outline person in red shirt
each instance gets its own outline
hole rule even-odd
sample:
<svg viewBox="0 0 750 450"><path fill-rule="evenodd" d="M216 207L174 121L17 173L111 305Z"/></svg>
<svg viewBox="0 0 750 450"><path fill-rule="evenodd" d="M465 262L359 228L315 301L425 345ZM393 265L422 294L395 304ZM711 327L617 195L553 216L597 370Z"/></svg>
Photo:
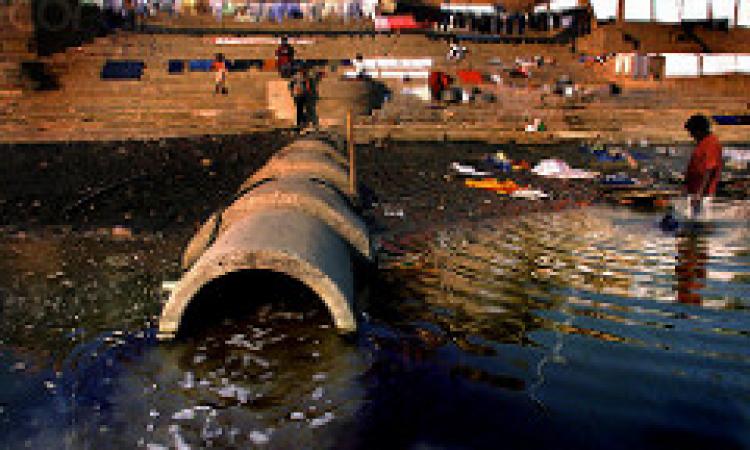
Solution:
<svg viewBox="0 0 750 450"><path fill-rule="evenodd" d="M446 73L437 71L435 72L431 72L428 78L428 85L431 93L432 99L437 101L441 100L442 92L446 90L450 87L452 81L450 77Z"/></svg>
<svg viewBox="0 0 750 450"><path fill-rule="evenodd" d="M685 190L689 197L692 210L695 215L700 213L704 198L715 195L723 166L722 153L722 147L717 137L711 133L709 120L703 115L698 114L690 117L686 122L684 127L695 141L697 145L693 151L685 173Z"/></svg>
<svg viewBox="0 0 750 450"><path fill-rule="evenodd" d="M282 37L281 42L275 53L277 60L277 66L281 76L284 78L291 78L293 71L293 65L295 53L293 47L288 42L287 37Z"/></svg>
<svg viewBox="0 0 750 450"><path fill-rule="evenodd" d="M225 95L229 92L226 85L227 71L227 66L225 58L222 53L216 54L214 62L212 64L212 70L216 72L215 83L215 93L218 94L220 93Z"/></svg>

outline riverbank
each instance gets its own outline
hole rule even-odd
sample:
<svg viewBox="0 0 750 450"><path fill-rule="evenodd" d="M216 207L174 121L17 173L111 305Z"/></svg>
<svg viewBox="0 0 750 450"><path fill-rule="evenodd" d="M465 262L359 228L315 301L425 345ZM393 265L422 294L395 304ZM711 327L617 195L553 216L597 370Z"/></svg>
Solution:
<svg viewBox="0 0 750 450"><path fill-rule="evenodd" d="M0 224L7 229L62 227L73 230L117 227L132 231L167 232L195 226L231 198L236 189L275 152L297 136L284 130L256 134L138 141L3 145L1 150L6 156L1 175ZM493 174L501 179L513 179L520 185L531 185L551 194L551 199L538 201L516 199L486 191L465 187L463 178L449 167L454 162L487 168L486 156L501 150L512 160L525 160L532 165L544 158L562 158L575 167L585 167L590 159L574 146L543 146L497 145L480 142L403 142L383 140L357 146L359 179L366 193L371 219L380 228L421 227L431 224L518 214L528 210L556 208L595 201L599 192L591 182L577 180L558 180L536 177L527 170Z"/></svg>

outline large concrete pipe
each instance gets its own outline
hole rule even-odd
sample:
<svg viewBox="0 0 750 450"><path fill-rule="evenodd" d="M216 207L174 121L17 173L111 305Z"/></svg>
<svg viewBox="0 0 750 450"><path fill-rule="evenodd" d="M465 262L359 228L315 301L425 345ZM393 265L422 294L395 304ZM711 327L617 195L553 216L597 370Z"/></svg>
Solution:
<svg viewBox="0 0 750 450"><path fill-rule="evenodd" d="M294 152L277 157L273 157L268 163L245 182L241 189L246 189L265 180L287 177L302 177L321 180L331 185L340 192L344 193L348 191L348 169L324 153L308 152Z"/></svg>
<svg viewBox="0 0 750 450"><path fill-rule="evenodd" d="M331 146L319 140L307 138L295 141L282 149L262 168L240 186L238 198L264 184L285 177L292 177L300 179L316 180L327 184L343 195L348 190L348 171L346 167L347 160ZM219 225L223 221L221 211L210 216L189 242L183 255L182 263L183 269L188 269L213 241L216 237ZM349 240L355 248L362 248L356 241Z"/></svg>
<svg viewBox="0 0 750 450"><path fill-rule="evenodd" d="M249 270L270 270L300 281L318 296L327 307L337 328L346 332L355 330L356 324L353 309L353 281L351 248L369 260L373 257L366 225L354 213L346 196L348 181L345 163L334 149L323 142L306 140L285 147L243 185L233 202L226 208L210 217L190 242L183 256L183 266L187 271L172 291L160 319L159 332L160 338L170 338L176 334L193 298L208 284L228 274Z"/></svg>
<svg viewBox="0 0 750 450"><path fill-rule="evenodd" d="M319 219L295 208L282 207L257 210L234 222L198 260L176 285L162 312L159 325L159 337L170 338L175 336L191 300L210 282L230 273L246 270L269 270L283 274L300 281L312 290L325 303L337 328L345 332L355 331L356 325L353 309L353 275L349 250L346 244L336 232Z"/></svg>
<svg viewBox="0 0 750 450"><path fill-rule="evenodd" d="M200 256L211 243L211 240L232 226L235 222L256 211L276 207L293 207L323 221L350 244L362 257L371 260L373 255L366 225L352 210L338 192L323 184L307 178L291 177L267 181L246 193L220 214L212 215L191 241L183 256L183 268L188 269Z"/></svg>
<svg viewBox="0 0 750 450"><path fill-rule="evenodd" d="M347 166L348 162L347 157L338 151L332 146L317 139L311 138L306 139L300 139L291 143L275 154L274 156L279 157L294 153L303 152L322 153L328 156L334 161L343 166Z"/></svg>

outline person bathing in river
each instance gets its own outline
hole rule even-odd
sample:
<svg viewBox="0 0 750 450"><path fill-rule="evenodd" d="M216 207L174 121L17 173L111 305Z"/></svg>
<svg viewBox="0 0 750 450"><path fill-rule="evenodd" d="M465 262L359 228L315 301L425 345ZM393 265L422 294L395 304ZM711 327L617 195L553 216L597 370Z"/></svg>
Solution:
<svg viewBox="0 0 750 450"><path fill-rule="evenodd" d="M685 174L685 192L688 197L690 213L693 218L698 216L709 205L711 197L715 195L720 178L723 165L722 154L722 147L717 137L711 133L709 119L703 115L697 114L690 117L684 124L685 128L697 144L692 153Z"/></svg>

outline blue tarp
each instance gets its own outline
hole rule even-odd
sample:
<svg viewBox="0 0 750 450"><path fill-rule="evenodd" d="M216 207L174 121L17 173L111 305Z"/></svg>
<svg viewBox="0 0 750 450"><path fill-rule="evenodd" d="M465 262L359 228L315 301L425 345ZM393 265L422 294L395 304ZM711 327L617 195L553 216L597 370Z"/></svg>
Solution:
<svg viewBox="0 0 750 450"><path fill-rule="evenodd" d="M145 64L143 61L119 60L107 60L103 67L100 75L102 79L115 80L124 80L135 79L140 80L144 70Z"/></svg>
<svg viewBox="0 0 750 450"><path fill-rule="evenodd" d="M713 118L716 123L720 125L750 125L750 115L714 115Z"/></svg>
<svg viewBox="0 0 750 450"><path fill-rule="evenodd" d="M212 63L213 65L214 60L210 59L203 60L189 60L189 70L192 72L206 72L211 71Z"/></svg>
<svg viewBox="0 0 750 450"><path fill-rule="evenodd" d="M185 62L182 60L170 60L168 64L168 72L171 74L183 73L185 69Z"/></svg>

